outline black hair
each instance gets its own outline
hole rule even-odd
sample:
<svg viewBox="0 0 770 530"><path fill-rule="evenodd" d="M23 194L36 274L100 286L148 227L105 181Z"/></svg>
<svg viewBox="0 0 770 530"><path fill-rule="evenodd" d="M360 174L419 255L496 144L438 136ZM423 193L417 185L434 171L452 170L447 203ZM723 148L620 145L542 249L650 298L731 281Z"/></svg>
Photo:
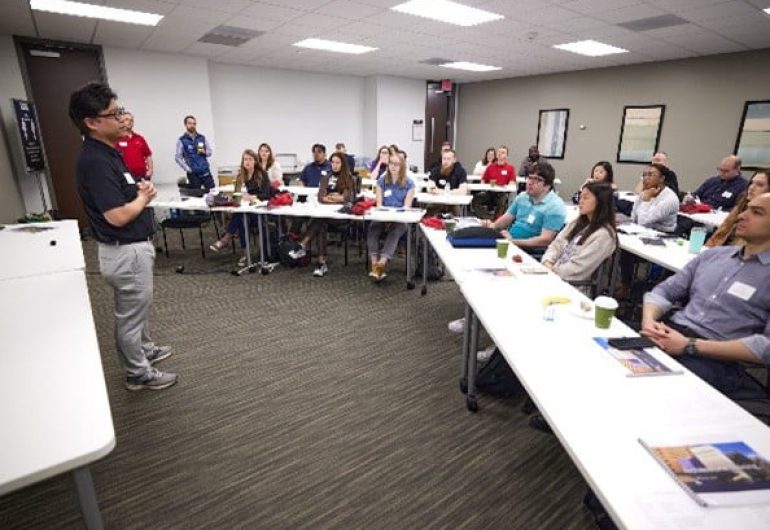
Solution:
<svg viewBox="0 0 770 530"><path fill-rule="evenodd" d="M604 181L608 183L613 183L614 175L613 168L610 162L606 161L599 161L592 167L591 174L591 179L593 176L593 171L598 167L602 167L605 171L607 176Z"/></svg>
<svg viewBox="0 0 770 530"><path fill-rule="evenodd" d="M554 183L555 177L555 170L551 164L546 161L541 159L531 165L529 172L530 174L537 175L543 178L545 184L552 188Z"/></svg>
<svg viewBox="0 0 770 530"><path fill-rule="evenodd" d="M186 115L184 118L183 123L186 125L187 120L190 119L196 120L197 123L197 119L192 115Z"/></svg>
<svg viewBox="0 0 770 530"><path fill-rule="evenodd" d="M667 185L672 181L673 174L671 170L662 164L653 163L649 166L658 170L665 181Z"/></svg>
<svg viewBox="0 0 770 530"><path fill-rule="evenodd" d="M84 118L95 118L102 112L108 108L112 100L117 99L117 94L107 85L102 83L92 82L83 86L71 94L69 106L69 115L73 123L83 135L89 135L90 131L84 122Z"/></svg>
<svg viewBox="0 0 770 530"><path fill-rule="evenodd" d="M324 144L317 143L312 145L311 151L314 152L318 149L324 153L326 153L326 148Z"/></svg>
<svg viewBox="0 0 770 530"><path fill-rule="evenodd" d="M597 205L592 220L584 215L580 215L570 231L567 235L567 240L570 240L579 234L585 229L585 232L581 235L578 245L582 245L588 238L591 235L598 230L606 227L616 238L615 223L615 207L614 194L611 184L604 182L598 182L590 181L582 188L581 192L586 190L593 194L596 198Z"/></svg>

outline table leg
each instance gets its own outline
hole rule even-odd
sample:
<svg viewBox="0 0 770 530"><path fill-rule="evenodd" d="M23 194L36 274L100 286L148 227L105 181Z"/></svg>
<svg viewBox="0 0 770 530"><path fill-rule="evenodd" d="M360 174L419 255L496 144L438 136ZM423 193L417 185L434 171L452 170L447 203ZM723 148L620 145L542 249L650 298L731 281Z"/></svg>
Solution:
<svg viewBox="0 0 770 530"><path fill-rule="evenodd" d="M234 271L233 272L234 275L241 275L246 272L253 273L255 269L255 266L252 262L251 256L250 239L248 213L244 212L243 214L243 220L245 240L245 247L247 259L247 263L245 267ZM258 219L258 226L262 227L261 226ZM261 237L260 242L261 244Z"/></svg>
<svg viewBox="0 0 770 530"><path fill-rule="evenodd" d="M471 311L470 306L466 301L464 313L464 323L462 349L461 375L460 382L460 388L462 393L467 393L468 389L468 363L470 348L470 333Z"/></svg>
<svg viewBox="0 0 770 530"><path fill-rule="evenodd" d="M466 398L466 404L469 411L476 412L478 407L475 390L475 386L477 369L477 354L479 329L477 316L471 309L470 314L470 334L468 349L468 390ZM466 327L469 323L466 320Z"/></svg>
<svg viewBox="0 0 770 530"><path fill-rule="evenodd" d="M415 284L413 280L412 253L412 225L410 222L407 226L407 240L406 257L407 279L407 289L410 290L415 288Z"/></svg>
<svg viewBox="0 0 770 530"><path fill-rule="evenodd" d="M80 502L81 509L86 526L90 530L102 530L104 527L98 504L96 494L90 472L87 466L83 466L74 470L73 475Z"/></svg>
<svg viewBox="0 0 770 530"><path fill-rule="evenodd" d="M428 252L428 247L429 243L428 238L423 236L423 262L421 295L427 294L427 274Z"/></svg>

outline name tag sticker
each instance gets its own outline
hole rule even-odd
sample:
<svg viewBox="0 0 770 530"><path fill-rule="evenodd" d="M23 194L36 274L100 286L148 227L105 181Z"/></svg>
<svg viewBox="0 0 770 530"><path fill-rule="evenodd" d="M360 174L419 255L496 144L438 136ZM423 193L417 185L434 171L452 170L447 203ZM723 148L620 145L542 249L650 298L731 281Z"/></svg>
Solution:
<svg viewBox="0 0 770 530"><path fill-rule="evenodd" d="M129 172L124 172L124 174L123 174L128 184L136 184L135 180Z"/></svg>
<svg viewBox="0 0 770 530"><path fill-rule="evenodd" d="M747 302L752 297L756 290L756 288L741 282L735 281L728 290L728 293L741 299Z"/></svg>
<svg viewBox="0 0 770 530"><path fill-rule="evenodd" d="M389 190L385 190L383 195L385 196L383 197L388 197L392 196L392 190L388 189Z"/></svg>
<svg viewBox="0 0 770 530"><path fill-rule="evenodd" d="M502 170L501 173L501 175L506 176L507 176L508 173L507 170Z"/></svg>
<svg viewBox="0 0 770 530"><path fill-rule="evenodd" d="M119 142L119 146L123 147L127 147L128 143L124 141L120 141L122 142Z"/></svg>
<svg viewBox="0 0 770 530"><path fill-rule="evenodd" d="M723 191L722 197L727 198L727 199L731 198L733 194L729 191L725 191L724 193Z"/></svg>
<svg viewBox="0 0 770 530"><path fill-rule="evenodd" d="M203 142L199 142L198 145L199 148L203 148L204 147L204 143Z"/></svg>
<svg viewBox="0 0 770 530"><path fill-rule="evenodd" d="M322 176L326 176L327 175L327 171L326 170L322 170L321 173Z"/></svg>
<svg viewBox="0 0 770 530"><path fill-rule="evenodd" d="M526 220L528 224L534 224L536 218L535 214L529 214L529 215Z"/></svg>
<svg viewBox="0 0 770 530"><path fill-rule="evenodd" d="M439 180L439 185L442 186L444 186L446 184L446 180L442 179Z"/></svg>

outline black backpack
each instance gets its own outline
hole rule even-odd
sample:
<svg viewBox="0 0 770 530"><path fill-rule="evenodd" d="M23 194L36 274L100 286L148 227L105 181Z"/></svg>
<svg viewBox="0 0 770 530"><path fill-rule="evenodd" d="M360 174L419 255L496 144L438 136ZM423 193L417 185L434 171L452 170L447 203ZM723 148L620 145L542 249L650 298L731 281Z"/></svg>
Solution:
<svg viewBox="0 0 770 530"><path fill-rule="evenodd" d="M293 259L289 254L289 252L296 250L300 248L300 244L289 237L284 235L280 239L278 243L278 257L281 264L289 268L302 267L307 266L310 262L310 254L309 249L303 258L297 259Z"/></svg>
<svg viewBox="0 0 770 530"><path fill-rule="evenodd" d="M500 351L496 348L485 365L479 370L476 379L476 388L481 392L490 396L504 398L511 398L516 397L523 392L523 387L504 358Z"/></svg>
<svg viewBox="0 0 770 530"><path fill-rule="evenodd" d="M445 274L445 266L431 246L428 243L427 262L427 280L432 281L440 280ZM419 238L416 251L417 251L417 257L416 274L418 278L421 278L423 273L424 259L424 252L423 247L427 244L423 238Z"/></svg>

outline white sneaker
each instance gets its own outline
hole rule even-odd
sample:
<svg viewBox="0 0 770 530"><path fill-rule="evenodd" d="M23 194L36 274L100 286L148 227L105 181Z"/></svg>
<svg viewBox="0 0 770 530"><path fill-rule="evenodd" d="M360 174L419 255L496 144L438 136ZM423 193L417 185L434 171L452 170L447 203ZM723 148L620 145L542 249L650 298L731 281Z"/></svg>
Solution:
<svg viewBox="0 0 770 530"><path fill-rule="evenodd" d="M477 362L486 363L489 359L497 347L493 344L485 349L477 352Z"/></svg>
<svg viewBox="0 0 770 530"><path fill-rule="evenodd" d="M302 258L306 256L306 251L304 247L300 244L299 248L295 250L289 251L288 254L292 259L297 260Z"/></svg>
<svg viewBox="0 0 770 530"><path fill-rule="evenodd" d="M325 263L320 263L313 272L314 276L319 277L323 277L328 271L328 267L326 263L324 262Z"/></svg>
<svg viewBox="0 0 770 530"><path fill-rule="evenodd" d="M465 326L465 318L462 318L449 322L448 327L449 330L454 333L463 333Z"/></svg>

